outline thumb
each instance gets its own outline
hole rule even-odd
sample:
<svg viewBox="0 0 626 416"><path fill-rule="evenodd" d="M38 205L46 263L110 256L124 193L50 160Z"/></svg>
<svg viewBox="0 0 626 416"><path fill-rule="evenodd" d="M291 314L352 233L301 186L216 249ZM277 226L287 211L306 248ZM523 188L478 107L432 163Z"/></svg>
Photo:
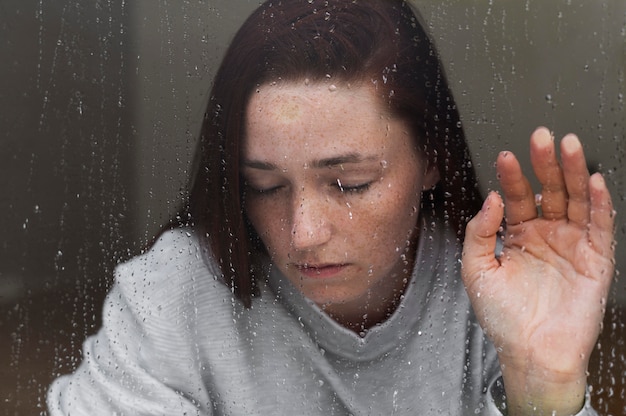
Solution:
<svg viewBox="0 0 626 416"><path fill-rule="evenodd" d="M485 200L481 209L475 217L467 224L462 256L462 275L465 286L469 289L472 287L475 280L479 278L484 271L497 268L499 263L495 256L497 234L503 219L504 209L502 199L496 192L491 191Z"/></svg>

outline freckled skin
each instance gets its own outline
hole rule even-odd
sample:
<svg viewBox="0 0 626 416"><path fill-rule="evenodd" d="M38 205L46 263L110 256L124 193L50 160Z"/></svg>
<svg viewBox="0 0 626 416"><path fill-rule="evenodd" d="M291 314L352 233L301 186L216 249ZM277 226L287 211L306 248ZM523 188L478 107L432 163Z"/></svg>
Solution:
<svg viewBox="0 0 626 416"><path fill-rule="evenodd" d="M262 85L252 98L247 109L243 175L247 183L246 214L268 250L275 264L292 284L344 326L354 329L371 326L385 319L396 306L412 267L421 191L434 185L438 179L437 170L428 168L422 155L418 153L406 122L392 117L383 110L372 89L362 85L338 85L334 89L323 83L293 83ZM301 269L312 264L317 269Z"/></svg>
<svg viewBox="0 0 626 416"><path fill-rule="evenodd" d="M566 135L560 142L560 160L557 159L556 142L550 131L545 128L539 128L532 133L530 143L530 161L541 188L540 199L536 197L515 155L510 152L500 152L496 164L503 196L491 191L482 208L467 225L462 261L462 277L480 324L497 349L507 398L509 415L548 414L577 415L584 403L589 359L600 331L609 289L614 271L614 216L610 194L600 173L589 175L581 141L573 134ZM497 258L494 254L503 217L507 224L503 241L502 255ZM540 212L536 206L537 198L541 206Z"/></svg>
<svg viewBox="0 0 626 416"><path fill-rule="evenodd" d="M296 102L292 103L284 103L277 108L278 112L278 116L280 121L286 124L293 122L297 123L300 119L302 115L300 106Z"/></svg>

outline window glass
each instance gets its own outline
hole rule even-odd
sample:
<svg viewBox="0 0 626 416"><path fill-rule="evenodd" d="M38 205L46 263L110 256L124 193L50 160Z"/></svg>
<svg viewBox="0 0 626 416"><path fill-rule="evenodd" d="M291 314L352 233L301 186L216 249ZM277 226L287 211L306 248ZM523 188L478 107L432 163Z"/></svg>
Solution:
<svg viewBox="0 0 626 416"><path fill-rule="evenodd" d="M163 225L185 204L188 175L213 76L231 38L249 13L260 4L258 0L195 0L169 1L81 0L36 1L4 0L0 6L0 135L0 206L0 340L0 405L12 414L31 414L45 411L45 394L53 378L72 372L82 360L82 342L101 327L103 301L112 284L115 266L143 252ZM602 415L626 413L625 321L626 285L618 272L626 269L624 255L626 224L622 214L626 209L625 141L626 45L626 1L586 2L529 0L520 2L414 0L439 51L458 106L482 190L499 189L494 164L499 150L512 150L529 170L528 137L536 126L545 125L559 137L574 131L584 144L589 170L602 172L611 191L616 211L616 277L609 296L603 330L591 361L590 382L593 404Z"/></svg>

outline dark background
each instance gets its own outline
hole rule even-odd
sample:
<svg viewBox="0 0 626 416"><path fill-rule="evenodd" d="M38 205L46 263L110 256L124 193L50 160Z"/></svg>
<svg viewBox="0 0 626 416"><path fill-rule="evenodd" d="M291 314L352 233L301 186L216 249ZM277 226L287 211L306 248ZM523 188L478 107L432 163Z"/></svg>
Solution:
<svg viewBox="0 0 626 416"><path fill-rule="evenodd" d="M257 2L250 0L179 1L173 4L164 0L57 1L3 0L0 4L0 276L0 414L19 415L43 413L45 392L52 378L72 371L80 360L82 340L98 328L102 300L111 283L114 265L140 252L158 228L179 205L195 137L212 74L232 33ZM417 0L419 6L440 50L460 107L483 188L495 188L493 163L496 153L504 147L515 151L525 160L528 134L540 123L554 129L558 137L573 130L582 137L593 169L604 171L620 214L624 211L626 189L623 167L625 152L626 3L617 0L576 5L567 0L546 2L434 1ZM618 278L611 295L604 331L591 368L594 401L602 414L626 414L624 319L621 305L626 304L626 289ZM617 239L623 242L626 229L622 214L618 216ZM623 243L618 244L618 271L624 267Z"/></svg>

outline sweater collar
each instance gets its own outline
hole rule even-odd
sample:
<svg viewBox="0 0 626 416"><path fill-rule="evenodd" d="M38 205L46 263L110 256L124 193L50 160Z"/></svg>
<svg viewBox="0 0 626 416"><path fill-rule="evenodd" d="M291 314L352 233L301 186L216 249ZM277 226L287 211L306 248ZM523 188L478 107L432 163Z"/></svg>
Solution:
<svg viewBox="0 0 626 416"><path fill-rule="evenodd" d="M457 276L459 249L454 236L445 232L447 227L435 220L424 220L420 231L415 264L411 279L395 312L385 321L372 327L363 334L358 334L342 326L332 319L313 302L302 295L280 272L276 267L272 267L268 277L269 286L280 301L302 324L309 335L323 350L342 357L360 361L371 360L389 351L395 347L404 344L406 339L427 330L428 322L429 304L441 297L440 291L450 289L450 285L458 285Z"/></svg>

